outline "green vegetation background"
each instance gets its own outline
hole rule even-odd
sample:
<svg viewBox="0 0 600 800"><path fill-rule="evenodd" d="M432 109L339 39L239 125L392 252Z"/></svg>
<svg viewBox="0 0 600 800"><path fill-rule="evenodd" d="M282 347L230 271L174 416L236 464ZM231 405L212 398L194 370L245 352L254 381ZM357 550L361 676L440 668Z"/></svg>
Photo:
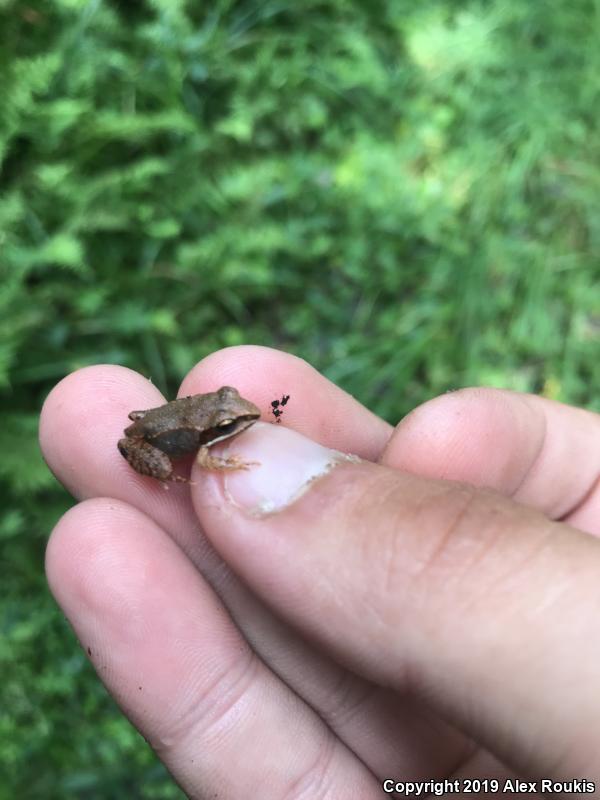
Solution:
<svg viewBox="0 0 600 800"><path fill-rule="evenodd" d="M108 699L47 590L43 573L44 545L55 519L71 503L42 463L35 440L39 408L51 386L71 370L99 361L125 364L147 375L170 397L191 365L216 348L244 342L264 343L299 354L392 422L435 393L474 383L524 389L600 410L600 247L600 1L498 2L415 0L248 0L103 2L99 0L0 1L0 523L2 599L0 603L0 798L180 797L149 750Z"/></svg>

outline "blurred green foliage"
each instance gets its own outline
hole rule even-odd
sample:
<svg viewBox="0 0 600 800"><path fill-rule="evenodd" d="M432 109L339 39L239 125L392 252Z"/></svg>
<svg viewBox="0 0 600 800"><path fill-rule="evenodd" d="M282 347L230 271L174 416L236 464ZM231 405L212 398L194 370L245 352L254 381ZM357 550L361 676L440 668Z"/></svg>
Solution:
<svg viewBox="0 0 600 800"><path fill-rule="evenodd" d="M474 382L539 392L564 401L600 409L600 128L600 5L597 0L541 3L434 0L308 0L300 5L282 0L150 0L128 3L94 0L0 1L0 461L2 562L0 732L0 798L180 797L148 749L108 699L47 592L42 570L46 534L69 501L46 470L36 445L37 414L50 386L74 368L102 361L138 368L172 397L184 373L205 354L227 345L250 342L282 347L304 357L391 422L431 395Z"/></svg>

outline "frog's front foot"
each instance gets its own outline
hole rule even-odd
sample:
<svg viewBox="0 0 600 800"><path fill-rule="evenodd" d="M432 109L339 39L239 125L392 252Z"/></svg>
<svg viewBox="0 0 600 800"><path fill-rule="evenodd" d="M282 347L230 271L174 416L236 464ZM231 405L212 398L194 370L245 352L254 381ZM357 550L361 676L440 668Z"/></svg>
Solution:
<svg viewBox="0 0 600 800"><path fill-rule="evenodd" d="M252 465L257 465L261 462L245 461L240 457L234 454L225 458L211 455L208 447L201 447L198 452L196 461L202 468L210 470L228 471L241 470L239 469L248 470Z"/></svg>

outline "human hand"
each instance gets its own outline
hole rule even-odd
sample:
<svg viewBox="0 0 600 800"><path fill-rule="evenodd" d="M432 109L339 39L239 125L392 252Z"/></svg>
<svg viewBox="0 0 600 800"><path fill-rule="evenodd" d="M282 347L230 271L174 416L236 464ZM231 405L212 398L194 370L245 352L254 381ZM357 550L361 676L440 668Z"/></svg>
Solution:
<svg viewBox="0 0 600 800"><path fill-rule="evenodd" d="M281 426L256 426L230 443L230 450L262 465L243 473L197 474L191 487L165 487L132 471L115 448L130 410L163 403L156 389L139 375L118 367L94 367L74 373L56 387L45 404L41 425L42 448L53 471L81 502L58 523L47 550L49 584L105 684L190 796L379 798L383 780L547 778L600 780L596 751L600 719L596 672L600 637L596 630L600 599L600 529L600 424L597 416L534 397L490 390L469 390L441 397L417 409L394 430L296 358L262 348L236 348L215 354L188 374L179 394L203 392L229 382L264 409L279 391L292 394ZM295 502L264 517L251 512L267 500L283 505L310 477L322 472ZM364 462L347 462L287 429L287 425L325 446L359 454ZM449 482L456 479L495 489L495 493Z"/></svg>

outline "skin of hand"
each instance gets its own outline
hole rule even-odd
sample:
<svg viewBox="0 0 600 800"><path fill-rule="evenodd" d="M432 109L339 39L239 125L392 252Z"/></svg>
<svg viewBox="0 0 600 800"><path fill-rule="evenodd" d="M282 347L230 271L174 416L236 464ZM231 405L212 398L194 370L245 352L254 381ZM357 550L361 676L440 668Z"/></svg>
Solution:
<svg viewBox="0 0 600 800"><path fill-rule="evenodd" d="M595 414L533 396L488 389L469 389L441 396L416 409L393 429L298 358L266 348L248 346L225 349L204 360L183 380L180 397L232 384L266 413L273 397L290 394L281 425L258 424L215 451L261 463L252 470L219 474L194 469L192 485L164 485L134 472L115 448L131 409L158 406L165 400L150 382L128 369L112 366L87 367L63 379L46 399L39 428L42 448L50 468L79 501L58 523L48 543L46 565L50 587L105 685L190 797L336 798L368 800L384 796L383 782L476 778L599 782L600 692L600 418Z"/></svg>

